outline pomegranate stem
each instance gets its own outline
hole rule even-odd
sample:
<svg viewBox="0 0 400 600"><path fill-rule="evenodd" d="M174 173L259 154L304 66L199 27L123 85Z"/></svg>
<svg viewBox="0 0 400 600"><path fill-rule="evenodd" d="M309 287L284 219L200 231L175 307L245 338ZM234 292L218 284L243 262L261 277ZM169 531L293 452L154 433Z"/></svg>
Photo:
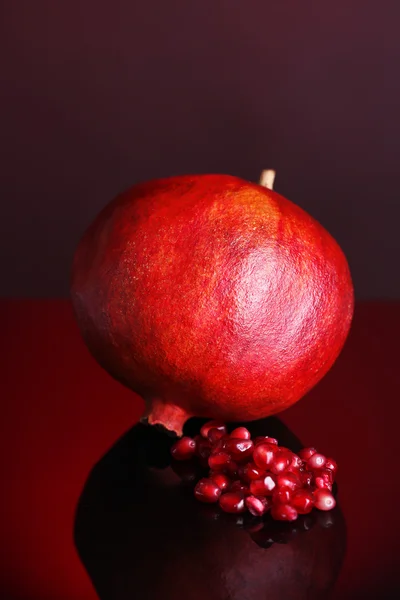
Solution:
<svg viewBox="0 0 400 600"><path fill-rule="evenodd" d="M276 174L276 171L272 169L266 169L261 172L261 173L259 181L259 185L260 185L267 188L268 189L273 190L273 187Z"/></svg>

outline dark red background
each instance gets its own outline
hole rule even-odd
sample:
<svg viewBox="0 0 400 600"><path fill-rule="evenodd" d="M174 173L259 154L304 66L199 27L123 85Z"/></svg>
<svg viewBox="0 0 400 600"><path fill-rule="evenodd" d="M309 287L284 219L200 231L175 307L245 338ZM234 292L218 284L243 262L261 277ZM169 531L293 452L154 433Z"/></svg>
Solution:
<svg viewBox="0 0 400 600"><path fill-rule="evenodd" d="M278 170L276 188L321 221L341 244L349 260L358 298L399 298L398 256L400 251L398 185L400 87L398 83L400 3L396 0L339 0L335 2L284 0L279 2L226 0L200 2L147 0L144 4L127 0L70 0L66 2L20 0L0 5L1 143L0 296L56 297L68 294L68 274L73 251L84 228L116 193L139 180L188 172L226 172L256 181L261 169L272 166ZM0 304L1 495L0 594L7 599L92 600L96 597L72 543L73 515L78 498L90 468L139 417L143 402L103 373L88 354L78 334L67 300L3 300ZM397 502L400 492L398 480L399 365L400 307L399 303L358 303L351 336L335 367L308 397L281 416L305 444L313 443L340 460L340 498L349 528L348 553L336 590L336 598L388 597L396 587L399 568Z"/></svg>
<svg viewBox="0 0 400 600"><path fill-rule="evenodd" d="M256 181L262 168L276 167L278 175L275 188L319 219L338 240L348 256L359 298L400 298L400 278L394 276L400 251L398 185L400 130L399 108L400 4L397 0L338 0L331 2L316 0L206 0L86 1L22 0L0 4L1 144L0 296L60 296L68 293L68 273L73 251L81 233L95 215L116 193L140 180L189 172L224 172Z"/></svg>
<svg viewBox="0 0 400 600"><path fill-rule="evenodd" d="M111 379L91 358L79 336L68 301L21 300L0 302L0 356L2 367L0 394L2 401L0 444L2 483L0 522L0 590L5 598L32 600L94 600L96 596L73 546L73 519L77 502L90 469L110 447L141 415L143 401ZM400 370L398 364L398 342L400 335L400 304L365 303L357 305L354 325L344 351L330 373L308 396L281 416L305 444L313 444L339 460L340 470L338 476L341 503L348 526L348 546L346 559L336 589L336 598L392 598L400 591L398 540L399 533L398 502L400 491L398 473L398 440Z"/></svg>

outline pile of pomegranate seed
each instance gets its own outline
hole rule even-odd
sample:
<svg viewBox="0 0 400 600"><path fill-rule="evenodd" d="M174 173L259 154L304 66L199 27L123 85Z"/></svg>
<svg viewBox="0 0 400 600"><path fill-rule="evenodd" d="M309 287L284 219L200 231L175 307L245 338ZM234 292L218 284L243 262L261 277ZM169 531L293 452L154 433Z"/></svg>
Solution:
<svg viewBox="0 0 400 600"><path fill-rule="evenodd" d="M209 470L208 477L204 477L197 482L194 491L195 498L204 503L218 503L225 513L238 514L248 511L252 516L261 517L269 512L273 519L281 521L295 521L299 516L309 513L314 507L322 511L328 511L334 508L336 504L332 491L337 465L333 459L325 457L314 448L304 448L297 454L279 445L277 440L268 436L251 439L251 433L244 427L238 427L228 434L226 425L218 421L209 421L200 429L200 434L192 438L185 436L178 440L171 448L171 453L176 461L185 461L196 457L202 466Z"/></svg>

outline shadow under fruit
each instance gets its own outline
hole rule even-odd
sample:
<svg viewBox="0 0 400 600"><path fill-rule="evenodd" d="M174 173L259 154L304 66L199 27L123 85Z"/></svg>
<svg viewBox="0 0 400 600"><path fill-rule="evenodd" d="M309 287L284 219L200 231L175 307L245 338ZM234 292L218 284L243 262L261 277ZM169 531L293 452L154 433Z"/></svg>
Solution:
<svg viewBox="0 0 400 600"><path fill-rule="evenodd" d="M172 469L170 451L173 440L157 428L139 424L122 437L95 466L90 474L78 503L75 525L75 541L78 552L101 600L164 599L189 598L195 600L274 600L327 598L340 570L345 551L346 531L344 519L339 506L329 513L314 511L292 523L275 522L268 517L263 520L246 515L238 517L223 514L216 505L208 506L198 503L193 496L193 474L188 464ZM271 435L296 452L302 445L278 418L271 417L247 425L253 435ZM199 430L199 420L193 420L186 425L185 432L191 434Z"/></svg>

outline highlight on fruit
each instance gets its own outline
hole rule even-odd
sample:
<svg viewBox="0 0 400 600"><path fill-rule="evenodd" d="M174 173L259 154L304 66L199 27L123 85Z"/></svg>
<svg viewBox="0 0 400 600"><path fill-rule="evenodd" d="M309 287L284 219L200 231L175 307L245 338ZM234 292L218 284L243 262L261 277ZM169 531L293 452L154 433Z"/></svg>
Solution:
<svg viewBox="0 0 400 600"><path fill-rule="evenodd" d="M301 399L331 368L345 343L352 319L354 300L350 270L341 248L325 228L299 207L273 190L275 171L265 170L258 185L230 175L184 175L140 183L120 194L102 210L84 234L75 252L71 276L71 298L78 326L92 355L109 374L142 397L146 405L143 421L161 426L180 437L185 423L192 416L217 419L227 422L247 422L281 412ZM224 453L212 460L224 462Z"/></svg>

